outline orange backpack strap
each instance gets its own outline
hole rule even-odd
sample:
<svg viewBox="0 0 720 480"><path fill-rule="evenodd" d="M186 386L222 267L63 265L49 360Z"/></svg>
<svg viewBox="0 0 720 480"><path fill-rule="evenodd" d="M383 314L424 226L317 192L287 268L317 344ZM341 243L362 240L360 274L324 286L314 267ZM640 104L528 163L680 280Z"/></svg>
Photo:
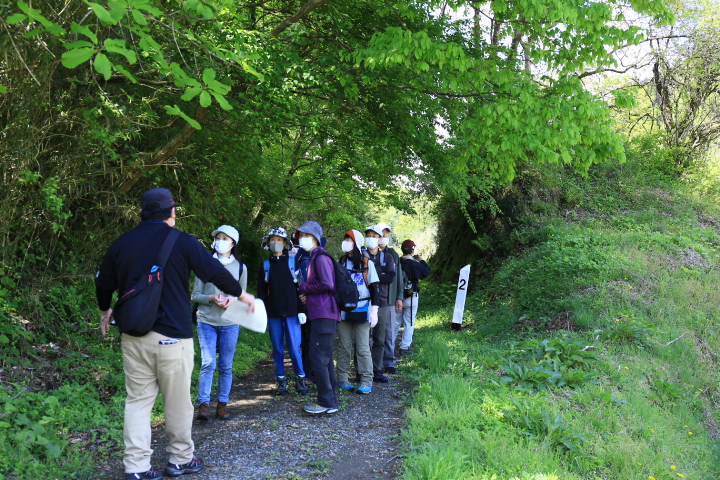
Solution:
<svg viewBox="0 0 720 480"><path fill-rule="evenodd" d="M363 267L364 265L363 274L366 286L370 289L370 285L368 279L369 274L368 261L368 257L364 256L363 257Z"/></svg>

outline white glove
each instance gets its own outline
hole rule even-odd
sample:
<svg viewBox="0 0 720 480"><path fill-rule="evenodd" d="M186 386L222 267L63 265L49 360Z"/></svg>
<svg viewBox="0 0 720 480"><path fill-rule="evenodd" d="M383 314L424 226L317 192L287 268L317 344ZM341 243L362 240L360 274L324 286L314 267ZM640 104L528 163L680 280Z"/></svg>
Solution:
<svg viewBox="0 0 720 480"><path fill-rule="evenodd" d="M306 323L307 317L305 313L298 313L298 319L300 324L302 325Z"/></svg>
<svg viewBox="0 0 720 480"><path fill-rule="evenodd" d="M369 312L370 328L374 328L378 322L378 314L379 306L370 306Z"/></svg>

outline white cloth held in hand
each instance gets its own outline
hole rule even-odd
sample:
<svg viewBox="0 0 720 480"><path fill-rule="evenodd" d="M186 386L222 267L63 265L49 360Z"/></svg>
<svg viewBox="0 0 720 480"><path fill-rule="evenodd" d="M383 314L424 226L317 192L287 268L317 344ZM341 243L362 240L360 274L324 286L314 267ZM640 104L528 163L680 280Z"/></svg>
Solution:
<svg viewBox="0 0 720 480"><path fill-rule="evenodd" d="M298 319L300 324L302 325L306 323L307 317L305 313L298 313Z"/></svg>
<svg viewBox="0 0 720 480"><path fill-rule="evenodd" d="M378 314L379 306L373 305L371 305L369 311L370 328L374 328L378 322Z"/></svg>

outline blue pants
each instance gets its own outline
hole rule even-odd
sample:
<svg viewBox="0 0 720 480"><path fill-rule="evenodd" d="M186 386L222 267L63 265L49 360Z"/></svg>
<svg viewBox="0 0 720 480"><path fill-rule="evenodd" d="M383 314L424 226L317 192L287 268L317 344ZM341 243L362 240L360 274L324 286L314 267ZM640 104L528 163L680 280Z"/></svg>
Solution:
<svg viewBox="0 0 720 480"><path fill-rule="evenodd" d="M289 353L295 375L300 377L305 375L300 347L301 341L301 327L297 316L290 317L268 318L268 329L272 345L276 374L277 377L285 376L284 360L285 344Z"/></svg>
<svg viewBox="0 0 720 480"><path fill-rule="evenodd" d="M336 389L336 376L333 358L333 351L337 321L333 319L321 318L311 320L312 324L310 343L310 356L312 369L314 380L318 390L317 402L319 406L330 408L338 408Z"/></svg>
<svg viewBox="0 0 720 480"><path fill-rule="evenodd" d="M219 374L217 402L228 402L233 379L232 366L240 329L239 325L221 326L215 326L204 323L198 321L197 328L202 360L199 379L198 394L198 403L209 403L214 372L216 367L216 355L219 356L218 365ZM217 350L218 339L220 346L218 355Z"/></svg>

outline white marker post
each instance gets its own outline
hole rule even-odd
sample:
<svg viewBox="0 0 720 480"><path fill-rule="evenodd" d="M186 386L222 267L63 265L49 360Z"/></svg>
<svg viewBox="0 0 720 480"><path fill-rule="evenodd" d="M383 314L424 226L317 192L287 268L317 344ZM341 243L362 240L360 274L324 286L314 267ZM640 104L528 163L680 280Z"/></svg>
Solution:
<svg viewBox="0 0 720 480"><path fill-rule="evenodd" d="M464 310L468 284L469 281L470 265L468 264L460 270L460 274L458 283L456 299L451 327L455 330L460 330L464 314Z"/></svg>

